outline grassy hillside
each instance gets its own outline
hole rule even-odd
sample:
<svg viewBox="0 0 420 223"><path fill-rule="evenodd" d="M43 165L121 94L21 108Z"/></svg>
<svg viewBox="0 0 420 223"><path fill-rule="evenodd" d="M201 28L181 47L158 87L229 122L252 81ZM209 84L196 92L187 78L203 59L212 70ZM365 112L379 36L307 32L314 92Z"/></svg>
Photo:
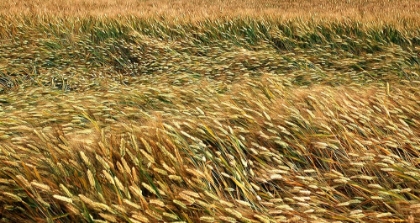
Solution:
<svg viewBox="0 0 420 223"><path fill-rule="evenodd" d="M183 2L163 1L158 7L147 2L91 1L78 1L77 7L52 14L46 13L69 2L39 1L43 8L27 1L17 4L7 0L1 2L0 25L0 222L304 222L413 222L420 217L420 76L420 34L415 1L401 1L400 7L392 7L392 1L374 1L366 6L360 1L343 3L299 1L297 5L267 1L257 4L253 1L220 1L219 6L236 6L239 10L225 8L217 14L213 9L217 4L204 5L201 1L185 4L185 16L176 21L171 11L152 10ZM319 9L346 10L348 17L315 15ZM132 10L123 15L102 15L114 7L126 7ZM287 6L290 13L285 16L274 14ZM387 20L375 9L380 6L389 15ZM191 7L208 13L201 18ZM305 9L314 13L312 17L302 16Z"/></svg>

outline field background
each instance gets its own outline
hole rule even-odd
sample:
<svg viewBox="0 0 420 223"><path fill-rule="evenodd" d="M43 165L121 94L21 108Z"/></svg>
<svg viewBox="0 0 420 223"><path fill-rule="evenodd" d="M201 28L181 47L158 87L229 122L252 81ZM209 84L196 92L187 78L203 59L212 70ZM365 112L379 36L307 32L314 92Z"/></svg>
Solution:
<svg viewBox="0 0 420 223"><path fill-rule="evenodd" d="M0 222L338 222L416 222L420 217L420 76L420 2L415 0L387 1L376 0L370 1L185 1L181 0L151 1L17 1L1 0L0 9Z"/></svg>
<svg viewBox="0 0 420 223"><path fill-rule="evenodd" d="M43 1L39 0L29 1L25 0L21 1L5 0L0 3L0 13L12 16L40 14L58 16L110 16L108 17L129 16L144 17L149 18L163 16L183 20L187 19L200 20L207 18L234 17L238 16L267 17L287 19L296 18L313 18L317 19L321 18L336 19L356 19L363 22L370 21L397 21L401 19L405 19L418 20L420 3L412 0L373 0L369 1L361 0L349 0L345 1L337 0L301 0L297 1L287 0L283 1L269 0L263 0L259 1L251 0L219 0L215 1L195 0L190 1L174 0L164 0L160 1L144 0L139 1L135 0L100 0L96 1L86 0L78 0L72 1L60 0L56 1L50 0Z"/></svg>

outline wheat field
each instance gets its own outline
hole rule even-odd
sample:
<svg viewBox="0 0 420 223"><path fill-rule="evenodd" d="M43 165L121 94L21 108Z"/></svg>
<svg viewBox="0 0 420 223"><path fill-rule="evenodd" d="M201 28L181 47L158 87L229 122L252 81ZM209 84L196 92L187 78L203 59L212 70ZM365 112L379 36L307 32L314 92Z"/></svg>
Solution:
<svg viewBox="0 0 420 223"><path fill-rule="evenodd" d="M420 55L419 2L413 0L391 1L376 0L372 1L272 1L207 1L195 0L136 1L132 0L20 1L2 0L0 4L0 140L0 222L189 222L248 222L252 223L303 222L418 222L420 214Z"/></svg>
<svg viewBox="0 0 420 223"><path fill-rule="evenodd" d="M133 16L146 18L161 17L165 17L173 19L177 22L186 20L191 21L224 17L250 16L254 18L266 17L285 20L294 18L309 19L318 19L322 18L333 19L356 19L363 22L376 22L399 23L405 20L409 20L418 24L418 18L420 15L420 3L415 0L321 0L301 0L297 1L289 0L284 0L280 1L274 0L219 0L215 1L195 0L188 1L178 0L163 0L159 1L145 0L99 0L95 1L89 0L76 0L72 1L64 0L23 0L19 1L9 0L4 0L0 2L0 14L8 15L13 17L20 16L37 15L61 17L108 16L106 17Z"/></svg>

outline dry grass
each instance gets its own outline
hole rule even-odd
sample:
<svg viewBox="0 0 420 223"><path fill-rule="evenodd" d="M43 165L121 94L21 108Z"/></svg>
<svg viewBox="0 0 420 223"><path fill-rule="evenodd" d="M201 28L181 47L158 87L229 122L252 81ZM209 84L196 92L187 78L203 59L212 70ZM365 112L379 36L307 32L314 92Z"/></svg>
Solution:
<svg viewBox="0 0 420 223"><path fill-rule="evenodd" d="M164 6L147 6L151 10L141 15L136 9L149 1L102 1L92 2L78 1L75 5L86 10L68 7L66 11L52 10L69 2L33 1L32 11L21 10L26 2L1 1L2 10L0 29L0 217L2 222L331 222L413 222L420 217L420 113L420 36L415 11L401 5L416 7L417 2L401 1L398 7L376 1L366 7L370 12L362 18L361 2L344 3L336 7L330 0L325 5L313 7L309 1L300 1L298 5L286 4L289 14L281 18L273 15L274 8L283 6L267 1L267 7L248 2L222 1L228 7L240 7L236 14L225 8L217 12L215 2L186 14L185 20L175 21L157 16L164 13L170 17L176 12L164 9L174 1L160 1ZM346 7L350 20L327 19L330 14L319 20L304 18L301 10L338 12ZM392 11L391 19L383 20L376 7ZM185 5L184 10L195 9L204 2L177 2ZM135 17L113 17L125 8ZM403 20L397 16L397 10L407 10ZM40 16L50 10L59 14ZM109 12L109 18L96 16Z"/></svg>

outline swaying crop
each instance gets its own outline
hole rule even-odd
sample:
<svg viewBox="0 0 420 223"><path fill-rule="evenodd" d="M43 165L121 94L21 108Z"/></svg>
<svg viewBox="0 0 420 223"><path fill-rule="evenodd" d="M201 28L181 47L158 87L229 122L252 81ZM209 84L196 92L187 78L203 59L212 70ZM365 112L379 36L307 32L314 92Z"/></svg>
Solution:
<svg viewBox="0 0 420 223"><path fill-rule="evenodd" d="M413 222L420 217L420 79L420 36L417 19L411 19L412 11L404 19L375 21L378 15L373 12L365 17L335 18L283 17L267 13L279 7L269 0L262 16L258 16L255 1L245 1L242 6L253 10L227 16L228 10L200 18L193 14L176 21L157 13L102 17L95 12L64 17L60 14L44 15L38 7L14 17L18 5L3 0L0 5L14 10L0 14L0 76L0 217L2 222L260 222ZM87 8L113 4L100 1L94 6L88 3ZM50 1L42 1L50 7L57 7ZM307 6L309 1L299 1L301 6ZM125 4L143 4L138 1ZM77 1L82 5L89 1Z"/></svg>

